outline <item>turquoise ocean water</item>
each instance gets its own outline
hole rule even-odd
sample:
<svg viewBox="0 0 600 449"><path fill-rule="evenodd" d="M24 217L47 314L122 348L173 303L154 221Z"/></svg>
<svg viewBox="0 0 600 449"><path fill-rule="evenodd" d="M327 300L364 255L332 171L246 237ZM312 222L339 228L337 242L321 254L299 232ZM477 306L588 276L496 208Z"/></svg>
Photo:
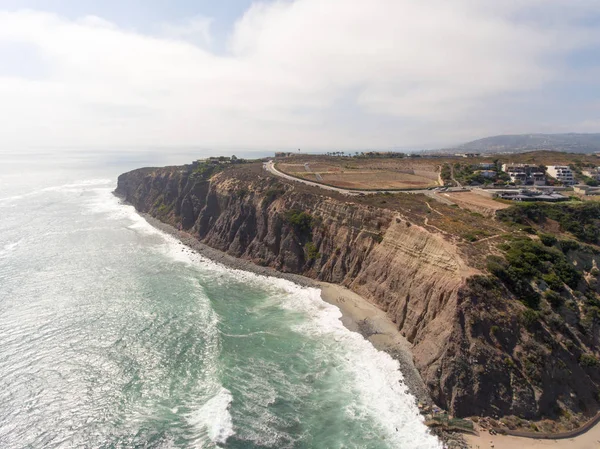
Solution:
<svg viewBox="0 0 600 449"><path fill-rule="evenodd" d="M319 291L285 281L232 270L196 255L168 236L152 228L132 207L121 204L112 194L119 173L139 166L183 162L192 158L135 153L4 155L0 169L0 448L382 448L441 448L423 424L413 399L407 392L395 361L340 325L338 309L321 301Z"/></svg>

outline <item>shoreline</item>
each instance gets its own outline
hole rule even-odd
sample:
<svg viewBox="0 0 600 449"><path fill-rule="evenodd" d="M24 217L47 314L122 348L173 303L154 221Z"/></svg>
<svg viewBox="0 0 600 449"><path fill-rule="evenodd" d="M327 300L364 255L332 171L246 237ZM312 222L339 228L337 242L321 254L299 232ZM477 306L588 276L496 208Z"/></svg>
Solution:
<svg viewBox="0 0 600 449"><path fill-rule="evenodd" d="M229 268L242 270L265 276L288 280L303 287L316 288L320 290L322 300L337 307L342 314L340 320L348 330L358 333L372 344L377 350L384 351L400 364L399 369L403 376L405 385L417 404L427 407L435 406L423 381L413 362L411 345L400 333L384 311L356 293L341 285L319 281L298 274L281 272L273 268L257 265L250 260L238 258L206 245L187 232L178 230L173 226L144 213L139 213L149 224L175 238L182 244L211 260L222 264ZM600 448L600 425L596 424L582 434L572 438L560 439L537 439L529 437L490 434L487 430L476 425L475 429L478 435L452 433L452 439L464 442L465 446L474 449L492 448L497 449L544 449L550 447L557 449L585 449ZM448 435L438 435L442 441L447 441Z"/></svg>
<svg viewBox="0 0 600 449"><path fill-rule="evenodd" d="M600 426L596 424L583 433L575 437L558 439L538 439L529 437L505 435L497 434L493 435L481 429L478 436L465 434L464 438L472 449L544 449L548 448L559 449L596 449L600 448Z"/></svg>
<svg viewBox="0 0 600 449"><path fill-rule="evenodd" d="M319 281L298 274L281 272L273 268L256 265L252 261L235 257L202 243L189 233L182 231L147 214L140 214L150 225L174 237L183 244L205 257L228 267L266 276L288 280L301 286L320 289L322 300L337 307L342 313L341 322L350 331L359 333L378 350L385 352L400 364L399 368L409 392L415 398L415 402L423 406L434 406L426 386L414 364L411 349L411 345L396 328L394 323L387 317L386 313L364 298L343 286Z"/></svg>

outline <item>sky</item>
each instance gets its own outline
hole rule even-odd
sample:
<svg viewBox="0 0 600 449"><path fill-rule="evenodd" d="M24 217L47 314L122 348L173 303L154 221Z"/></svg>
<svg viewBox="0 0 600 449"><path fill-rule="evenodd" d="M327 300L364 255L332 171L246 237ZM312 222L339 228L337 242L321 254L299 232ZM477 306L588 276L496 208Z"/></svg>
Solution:
<svg viewBox="0 0 600 449"><path fill-rule="evenodd" d="M213 148L339 150L439 148L491 135L543 132L600 132L600 0L295 0L258 2L250 0L0 0L0 152L31 148L128 148L197 146Z"/></svg>

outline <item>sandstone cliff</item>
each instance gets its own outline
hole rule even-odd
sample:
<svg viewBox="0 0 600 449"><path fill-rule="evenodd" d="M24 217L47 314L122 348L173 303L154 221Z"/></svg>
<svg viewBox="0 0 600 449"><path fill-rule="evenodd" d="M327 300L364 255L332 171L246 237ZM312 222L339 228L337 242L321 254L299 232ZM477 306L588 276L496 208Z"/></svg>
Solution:
<svg viewBox="0 0 600 449"><path fill-rule="evenodd" d="M192 232L203 243L237 257L251 260L257 264L347 286L385 310L412 344L415 362L435 401L455 415L464 416L482 415L495 416L515 415L527 418L556 417L565 410L590 413L597 409L598 374L580 367L576 355L548 336L541 337L529 330L520 317L525 307L513 298L503 285L482 274L471 246L457 243L460 239L418 217L414 207L389 207L371 204L366 200L331 195L284 182L264 172L259 163L214 174L191 166L136 170L120 176L116 192L140 211ZM544 368L541 377L532 375L527 369L533 359ZM539 338L551 340L540 346ZM482 245L479 251L494 251ZM444 211L432 215L442 219Z"/></svg>

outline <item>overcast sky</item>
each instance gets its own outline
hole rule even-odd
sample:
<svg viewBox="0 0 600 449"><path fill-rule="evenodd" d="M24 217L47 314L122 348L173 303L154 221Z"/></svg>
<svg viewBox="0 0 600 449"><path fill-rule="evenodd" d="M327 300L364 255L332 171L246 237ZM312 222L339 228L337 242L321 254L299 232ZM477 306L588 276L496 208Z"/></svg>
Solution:
<svg viewBox="0 0 600 449"><path fill-rule="evenodd" d="M496 134L540 132L600 132L600 0L301 0L258 3L247 0L0 0L0 150L39 147L127 147L197 145L208 147L335 149L428 148L452 144Z"/></svg>

